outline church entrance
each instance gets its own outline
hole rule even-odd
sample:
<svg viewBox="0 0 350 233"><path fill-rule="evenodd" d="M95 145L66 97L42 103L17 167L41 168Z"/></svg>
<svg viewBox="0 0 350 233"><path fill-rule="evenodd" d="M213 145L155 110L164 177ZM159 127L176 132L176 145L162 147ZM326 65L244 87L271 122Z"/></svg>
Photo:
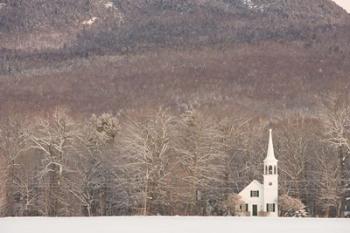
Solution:
<svg viewBox="0 0 350 233"><path fill-rule="evenodd" d="M252 205L252 216L257 216L258 212L257 209L257 205Z"/></svg>

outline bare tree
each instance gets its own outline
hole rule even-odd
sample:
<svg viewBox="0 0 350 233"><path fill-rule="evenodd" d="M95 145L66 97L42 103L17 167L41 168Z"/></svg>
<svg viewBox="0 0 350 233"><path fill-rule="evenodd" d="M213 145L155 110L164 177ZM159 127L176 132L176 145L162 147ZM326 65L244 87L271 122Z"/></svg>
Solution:
<svg viewBox="0 0 350 233"><path fill-rule="evenodd" d="M337 158L339 166L338 170L339 174L337 180L338 185L342 188L342 198L340 206L338 210L338 216L343 216L343 211L345 203L347 197L346 189L349 185L350 181L350 175L348 171L349 167L350 149L350 100L348 95L340 96L330 95L324 100L320 116L324 125L324 131L326 142L335 148L339 152Z"/></svg>
<svg viewBox="0 0 350 233"><path fill-rule="evenodd" d="M19 178L15 180L16 192L16 199L18 200L19 208L16 209L18 215L25 216L38 216L46 214L42 212L40 199L41 195L41 191L40 191L37 173L37 170L30 165L35 165L35 162L27 161L32 164L23 165L26 163L20 164L20 170L18 173Z"/></svg>
<svg viewBox="0 0 350 233"><path fill-rule="evenodd" d="M226 189L225 193L229 194L233 192L237 193L241 191L246 185L250 183L252 179L258 179L261 177L262 165L262 161L265 155L266 145L264 133L266 132L267 121L262 119L250 118L246 116L237 119L235 115L235 118L226 119L220 123L220 127L224 134L224 144L227 155L227 160L225 163L225 181L224 188Z"/></svg>
<svg viewBox="0 0 350 233"><path fill-rule="evenodd" d="M311 122L307 122L303 116L298 114L298 115L289 116L288 118L281 121L279 125L278 135L278 147L277 147L279 155L279 169L281 179L288 182L281 182L281 190L289 195L297 197L301 199L304 198L305 190L307 187L308 175L307 169L311 158L310 153L312 153L311 146L312 148L312 133Z"/></svg>
<svg viewBox="0 0 350 233"><path fill-rule="evenodd" d="M224 136L218 125L213 119L206 117L198 111L194 110L189 110L182 115L177 122L174 143L174 149L178 157L178 163L183 169L182 180L185 186L185 191L181 193L186 204L185 215L197 214L201 215L205 213L206 204L209 199L218 200L223 199L222 190L224 179L224 175L226 156L223 140Z"/></svg>
<svg viewBox="0 0 350 233"><path fill-rule="evenodd" d="M15 209L15 205L18 200L16 198L16 194L18 190L16 184L20 178L18 175L19 164L18 163L18 158L25 149L25 144L24 125L23 118L16 114L12 114L6 118L1 122L0 135L0 155L3 162L3 169L4 179L2 180L4 189L4 195L5 197L4 202L0 211L3 215L10 216L20 215Z"/></svg>
<svg viewBox="0 0 350 233"><path fill-rule="evenodd" d="M166 207L167 183L171 172L169 152L170 129L173 119L167 111L161 109L153 117L149 117L143 121L129 120L122 129L121 142L123 157L122 163L118 165L124 172L128 186L130 196L135 206L140 208L139 214L145 215L162 213Z"/></svg>
<svg viewBox="0 0 350 233"><path fill-rule="evenodd" d="M318 182L317 183L317 193L315 196L315 200L317 203L318 209L318 213L326 217L337 216L341 207L342 201L342 188L338 182L340 173L339 172L339 163L334 158L334 153L336 153L336 150L326 145L323 145L315 157L315 162L316 168L314 174L317 178Z"/></svg>
<svg viewBox="0 0 350 233"><path fill-rule="evenodd" d="M82 214L89 216L116 214L111 210L112 206L120 208L128 202L125 198L121 198L117 183L118 181L112 165L111 166L112 154L116 152L114 149L116 141L115 139L120 129L119 121L116 117L110 114L103 114L99 116L93 115L89 120L84 122L77 137L76 147L79 155L79 163L76 167L76 178L71 180L68 189L81 204L82 208ZM118 199L115 195L119 195Z"/></svg>
<svg viewBox="0 0 350 233"><path fill-rule="evenodd" d="M78 132L74 121L69 117L64 109L56 109L56 111L47 119L41 117L37 118L32 128L28 132L28 141L29 149L40 156L42 165L41 176L43 184L46 188L44 200L46 201L45 210L46 214L50 216L65 215L70 215L69 209L68 198L64 197L67 191L63 187L67 178L75 170L70 167L74 165L74 158L75 151L74 144L74 140Z"/></svg>

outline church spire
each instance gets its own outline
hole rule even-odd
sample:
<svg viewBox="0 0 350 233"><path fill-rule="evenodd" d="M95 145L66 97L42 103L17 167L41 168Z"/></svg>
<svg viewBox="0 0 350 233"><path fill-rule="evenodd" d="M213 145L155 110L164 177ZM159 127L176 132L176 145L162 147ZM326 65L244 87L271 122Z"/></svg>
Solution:
<svg viewBox="0 0 350 233"><path fill-rule="evenodd" d="M272 129L270 129L269 132L269 141L268 145L267 158L266 156L265 161L277 161L277 159L275 157L273 144L272 135Z"/></svg>

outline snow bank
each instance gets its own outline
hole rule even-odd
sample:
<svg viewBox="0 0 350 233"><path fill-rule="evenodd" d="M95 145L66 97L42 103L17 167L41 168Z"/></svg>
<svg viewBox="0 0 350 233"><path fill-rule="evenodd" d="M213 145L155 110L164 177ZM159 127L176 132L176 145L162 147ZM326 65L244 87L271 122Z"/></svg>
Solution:
<svg viewBox="0 0 350 233"><path fill-rule="evenodd" d="M90 233L113 233L117 232L126 233L186 233L216 233L227 232L250 233L266 232L273 233L333 233L345 233L350 232L350 219L336 219L284 218L245 218L223 217L98 217L94 218L6 218L0 219L0 233L75 233L79 232Z"/></svg>

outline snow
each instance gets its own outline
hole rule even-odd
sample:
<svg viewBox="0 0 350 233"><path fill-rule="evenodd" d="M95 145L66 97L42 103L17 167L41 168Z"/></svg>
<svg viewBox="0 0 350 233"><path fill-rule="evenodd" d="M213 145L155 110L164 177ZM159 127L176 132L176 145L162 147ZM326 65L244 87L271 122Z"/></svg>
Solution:
<svg viewBox="0 0 350 233"><path fill-rule="evenodd" d="M253 9L257 7L252 1L253 0L243 0L243 2L248 8Z"/></svg>
<svg viewBox="0 0 350 233"><path fill-rule="evenodd" d="M350 219L323 219L301 218L255 218L243 217L239 218L233 217L106 217L84 218L35 218L30 217L26 218L6 218L0 219L0 233L74 233L78 232L91 233L111 233L113 232L132 233L140 232L145 233L216 233L226 232L249 233L265 232L274 233L344 233L349 232L350 226Z"/></svg>
<svg viewBox="0 0 350 233"><path fill-rule="evenodd" d="M95 23L97 19L97 17L92 17L91 19L83 21L82 24L85 25L91 25Z"/></svg>
<svg viewBox="0 0 350 233"><path fill-rule="evenodd" d="M253 10L257 10L263 12L265 7L264 5L259 5L255 4L252 0L242 0L243 3L248 9Z"/></svg>
<svg viewBox="0 0 350 233"><path fill-rule="evenodd" d="M113 2L108 2L103 5L107 8L113 8L114 6Z"/></svg>

